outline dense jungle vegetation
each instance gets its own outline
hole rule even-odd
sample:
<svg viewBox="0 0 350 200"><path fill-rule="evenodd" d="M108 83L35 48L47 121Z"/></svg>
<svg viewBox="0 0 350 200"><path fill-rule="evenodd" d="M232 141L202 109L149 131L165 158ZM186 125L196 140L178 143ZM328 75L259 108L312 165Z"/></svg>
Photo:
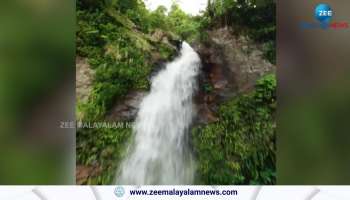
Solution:
<svg viewBox="0 0 350 200"><path fill-rule="evenodd" d="M275 164L276 160L275 155L275 127L276 127L274 114L276 110L276 83L275 76L270 74L257 81L254 91L248 94L242 95L220 106L219 121L192 130L194 147L198 160L198 168L199 182L205 184L274 184L276 175L275 172Z"/></svg>
<svg viewBox="0 0 350 200"><path fill-rule="evenodd" d="M272 63L275 63L275 2L271 0L209 0L207 9L198 16L191 16L182 11L175 1L170 10L161 5L154 11L147 10L143 1L139 0L77 0L77 56L87 58L90 66L95 72L92 91L87 102L77 102L77 120L92 122L97 121L104 121L106 115L116 101L124 96L131 90L149 90L149 77L154 69L156 60L171 60L176 54L175 41L185 40L189 42L202 42L206 40L205 31L222 27L230 27L235 34L247 35L252 41L262 44L265 57ZM193 148L198 158L198 183L205 184L275 184L275 147L274 140L275 128L274 117L276 102L276 83L275 76L268 75L257 82L255 90L250 93L239 96L221 106L218 122L195 128L192 132L193 142ZM77 133L77 165L90 166L96 166L100 170L80 184L113 184L117 167L125 152L125 145L131 134L131 129L100 129L78 128Z"/></svg>

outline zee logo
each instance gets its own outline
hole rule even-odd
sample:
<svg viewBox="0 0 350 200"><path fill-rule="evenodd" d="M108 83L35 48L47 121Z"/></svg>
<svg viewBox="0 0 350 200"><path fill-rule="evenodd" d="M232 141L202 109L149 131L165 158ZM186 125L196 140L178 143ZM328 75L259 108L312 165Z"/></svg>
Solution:
<svg viewBox="0 0 350 200"><path fill-rule="evenodd" d="M315 18L318 22L317 23L311 22L301 22L300 24L300 28L303 29L321 29L325 30L332 29L332 30L345 29L349 28L349 24L345 21L341 21L331 22L331 20L334 14L334 12L331 7L328 4L322 3L315 5L314 11L313 13Z"/></svg>
<svg viewBox="0 0 350 200"><path fill-rule="evenodd" d="M331 8L328 4L320 3L322 4L318 4L315 9L315 18L321 22L322 23L329 23L333 15L333 12Z"/></svg>

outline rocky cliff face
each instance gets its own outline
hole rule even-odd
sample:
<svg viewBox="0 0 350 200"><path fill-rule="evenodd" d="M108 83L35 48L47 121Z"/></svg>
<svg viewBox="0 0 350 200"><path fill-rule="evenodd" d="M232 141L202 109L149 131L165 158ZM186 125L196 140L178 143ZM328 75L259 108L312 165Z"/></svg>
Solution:
<svg viewBox="0 0 350 200"><path fill-rule="evenodd" d="M265 74L275 72L276 67L263 58L263 53L260 46L251 42L245 36L234 36L228 29L224 28L219 29L207 32L208 40L203 43L193 45L197 52L199 53L202 60L203 68L203 72L200 78L200 90L196 98L199 114L197 122L200 123L206 123L216 121L215 114L220 103L238 94L247 92L252 89L256 80Z"/></svg>
<svg viewBox="0 0 350 200"><path fill-rule="evenodd" d="M227 29L223 28L207 32L208 40L204 43L193 44L193 46L200 56L202 61L202 72L199 78L199 86L200 90L195 98L198 110L198 114L197 123L203 124L216 121L216 114L218 107L222 102L239 94L249 92L254 86L257 79L268 73L275 73L276 67L265 59L261 50L262 47L253 43L243 36L236 36ZM111 110L106 118L110 121L122 121L126 120L131 121L136 117L138 106L145 94L145 91L131 91L123 100L119 100ZM155 66L152 74L154 74L162 68L166 61L156 54L160 53L155 51L152 59ZM158 40L163 41L173 48L178 47L176 41L169 43L166 34L157 31L152 37Z"/></svg>
<svg viewBox="0 0 350 200"><path fill-rule="evenodd" d="M202 61L202 73L199 78L200 89L195 99L198 109L198 123L205 123L212 122L217 120L215 114L220 103L238 94L247 92L253 87L256 80L265 74L275 72L276 67L263 58L263 53L260 46L251 42L245 36L236 36L227 29L223 28L207 32L208 40L203 43L192 44L194 48L199 54ZM146 91L130 91L126 97L117 101L106 117L108 121L132 121L136 116L139 104ZM86 101L91 88L90 88L93 72L87 64L86 59L77 58L77 98L81 100ZM174 49L178 48L179 41L159 30L151 35L150 40L154 42L161 42ZM151 76L158 72L166 62L157 50L153 50L151 61L155 66Z"/></svg>

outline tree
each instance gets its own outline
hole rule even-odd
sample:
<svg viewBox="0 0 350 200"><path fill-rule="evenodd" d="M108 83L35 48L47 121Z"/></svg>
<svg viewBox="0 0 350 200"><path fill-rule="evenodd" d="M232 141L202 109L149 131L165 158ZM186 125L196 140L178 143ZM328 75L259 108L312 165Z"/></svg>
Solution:
<svg viewBox="0 0 350 200"><path fill-rule="evenodd" d="M158 8L154 11L151 13L150 18L151 27L154 28L158 28L166 30L168 30L169 26L168 25L167 15L166 17L167 8L166 7L161 5L162 6L158 6Z"/></svg>
<svg viewBox="0 0 350 200"><path fill-rule="evenodd" d="M193 39L194 35L197 34L197 30L199 26L199 22L196 21L194 17L191 16L186 14L185 12L181 10L178 4L174 3L173 5L172 3L171 9L168 15L169 21L170 26L172 27L175 33L185 40L185 39L189 40Z"/></svg>

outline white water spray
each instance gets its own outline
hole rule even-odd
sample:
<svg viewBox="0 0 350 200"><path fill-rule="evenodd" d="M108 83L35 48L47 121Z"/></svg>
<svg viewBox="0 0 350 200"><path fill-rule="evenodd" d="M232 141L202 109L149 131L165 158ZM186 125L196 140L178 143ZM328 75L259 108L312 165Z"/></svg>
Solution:
<svg viewBox="0 0 350 200"><path fill-rule="evenodd" d="M129 152L122 164L117 180L117 184L135 184L139 185L148 184L192 184L194 177L194 162L191 154L188 148L187 139L189 132L189 128L195 113L193 106L192 98L197 86L196 76L198 75L200 64L200 59L196 52L185 42L183 42L180 56L172 62L167 64L165 69L159 72L152 80L152 85L150 93L144 98L140 106L134 129L135 136L135 140L129 148Z"/></svg>

